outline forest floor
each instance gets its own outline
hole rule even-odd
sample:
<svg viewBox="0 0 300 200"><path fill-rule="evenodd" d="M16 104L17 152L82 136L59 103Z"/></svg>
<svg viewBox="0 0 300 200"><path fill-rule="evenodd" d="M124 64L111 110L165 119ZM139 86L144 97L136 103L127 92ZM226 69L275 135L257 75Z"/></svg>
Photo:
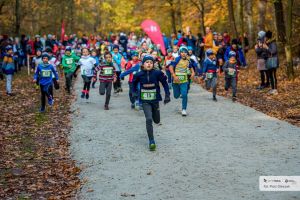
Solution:
<svg viewBox="0 0 300 200"><path fill-rule="evenodd" d="M0 95L0 170L0 199L67 199L73 197L80 186L80 182L77 176L80 170L70 158L69 153L69 147L68 134L71 128L70 123L70 107L73 97L65 94L64 89L58 91L54 91L55 102L53 108L42 114L38 112L40 105L40 92L32 82L33 75L28 76L26 68L14 75L13 90L14 96L10 97L5 95L5 81L0 81L1 94ZM61 88L64 87L63 81L61 81Z"/></svg>

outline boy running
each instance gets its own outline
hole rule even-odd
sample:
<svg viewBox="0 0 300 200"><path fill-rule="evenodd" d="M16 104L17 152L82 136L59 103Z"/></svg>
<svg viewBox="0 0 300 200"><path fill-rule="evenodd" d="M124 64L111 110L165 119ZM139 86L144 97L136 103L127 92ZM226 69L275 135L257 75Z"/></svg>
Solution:
<svg viewBox="0 0 300 200"><path fill-rule="evenodd" d="M156 146L153 134L153 128L152 121L157 124L160 123L160 116L159 103L162 99L160 92L160 87L159 82L163 85L165 93L165 97L164 104L170 102L170 94L167 81L167 78L164 73L159 70L153 70L154 64L154 58L151 56L145 56L142 61L143 70L134 75L133 82L133 91L136 95L138 92L138 84L140 84L140 96L146 120L146 127L149 140L149 149L153 152L156 148Z"/></svg>
<svg viewBox="0 0 300 200"><path fill-rule="evenodd" d="M100 71L99 75L99 79L100 83L99 90L100 95L104 95L106 93L105 103L104 108L105 110L109 110L109 103L111 95L112 85L116 80L116 73L115 68L112 62L112 56L109 52L104 55L105 61L105 62L100 64L100 65L95 68L93 78L94 82L96 80L97 72Z"/></svg>
<svg viewBox="0 0 300 200"><path fill-rule="evenodd" d="M190 71L191 77L192 80L194 76L193 63L189 61L188 56L188 50L185 46L181 46L179 50L180 56L176 58L174 62L171 62L169 69L173 78L173 86L174 98L177 99L181 96L182 100L182 116L187 116L187 111L186 113L188 98L188 75Z"/></svg>

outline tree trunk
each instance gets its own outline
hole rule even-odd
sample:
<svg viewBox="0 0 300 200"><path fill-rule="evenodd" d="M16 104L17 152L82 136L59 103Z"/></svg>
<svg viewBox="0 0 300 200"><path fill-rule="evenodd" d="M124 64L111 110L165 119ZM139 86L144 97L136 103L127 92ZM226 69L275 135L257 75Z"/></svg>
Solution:
<svg viewBox="0 0 300 200"><path fill-rule="evenodd" d="M176 15L175 9L174 2L175 1L172 0L168 1L170 5L171 8L170 11L171 20L172 32L176 34L176 19L175 15Z"/></svg>
<svg viewBox="0 0 300 200"><path fill-rule="evenodd" d="M244 38L243 36L245 31L244 28L244 11L243 13L244 7L244 0L238 0L238 16L239 20L240 32L241 30L240 34L242 41L242 46L243 48L242 47L243 51L245 47Z"/></svg>
<svg viewBox="0 0 300 200"><path fill-rule="evenodd" d="M283 43L287 42L286 41L286 34L284 30L286 29L284 21L283 7L282 2L281 0L276 0L274 1L275 17L277 34L278 42Z"/></svg>
<svg viewBox="0 0 300 200"><path fill-rule="evenodd" d="M200 10L201 14L200 12L201 16L201 25L202 35L205 35L205 28L204 21L205 23L204 19L205 15L205 10L203 9L205 9L203 0L199 0Z"/></svg>
<svg viewBox="0 0 300 200"><path fill-rule="evenodd" d="M20 0L16 0L15 9L15 15L16 19L15 26L15 32L16 36L19 36L20 34Z"/></svg>
<svg viewBox="0 0 300 200"><path fill-rule="evenodd" d="M182 31L182 19L181 4L181 0L178 0L177 4L175 5L177 10L177 15L178 29Z"/></svg>
<svg viewBox="0 0 300 200"><path fill-rule="evenodd" d="M231 34L233 34L237 39L238 37L238 35L236 25L235 19L234 15L233 2L232 0L228 0L228 10L230 25L231 30Z"/></svg>
<svg viewBox="0 0 300 200"><path fill-rule="evenodd" d="M258 16L259 14L258 19L258 31L265 30L265 18L266 14L267 0L259 0L258 3Z"/></svg>
<svg viewBox="0 0 300 200"><path fill-rule="evenodd" d="M248 34L249 38L249 44L251 48L253 46L255 42L254 43L255 36L254 38L253 22L253 9L252 11L253 5L253 0L246 0L245 3L246 12L245 13L246 15L247 29Z"/></svg>
<svg viewBox="0 0 300 200"><path fill-rule="evenodd" d="M74 0L70 0L70 31L73 35L74 31L74 20L75 16L74 13L75 8L73 7L75 7L75 3Z"/></svg>
<svg viewBox="0 0 300 200"><path fill-rule="evenodd" d="M289 79L293 79L294 77L294 73L292 57L291 39L292 37L292 13L294 0L288 0L287 11L287 15L286 20L287 18L286 36L285 52L286 56L287 66L287 75Z"/></svg>

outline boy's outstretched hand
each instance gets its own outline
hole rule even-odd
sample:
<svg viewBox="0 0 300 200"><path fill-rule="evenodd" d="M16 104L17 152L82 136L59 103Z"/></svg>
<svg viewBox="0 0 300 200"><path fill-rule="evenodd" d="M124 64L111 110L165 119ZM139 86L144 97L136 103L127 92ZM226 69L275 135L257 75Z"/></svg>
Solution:
<svg viewBox="0 0 300 200"><path fill-rule="evenodd" d="M164 104L166 104L170 102L171 100L170 99L170 95L166 95L164 100Z"/></svg>

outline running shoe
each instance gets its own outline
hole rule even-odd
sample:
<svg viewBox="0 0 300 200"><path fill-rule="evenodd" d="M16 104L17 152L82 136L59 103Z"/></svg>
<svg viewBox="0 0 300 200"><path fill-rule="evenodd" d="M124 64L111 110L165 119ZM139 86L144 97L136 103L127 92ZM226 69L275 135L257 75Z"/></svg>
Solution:
<svg viewBox="0 0 300 200"><path fill-rule="evenodd" d="M182 113L182 116L187 116L187 113L185 109L183 109L181 113Z"/></svg>
<svg viewBox="0 0 300 200"><path fill-rule="evenodd" d="M149 143L149 147L150 151L155 151L156 149L156 145L154 140L150 140Z"/></svg>

